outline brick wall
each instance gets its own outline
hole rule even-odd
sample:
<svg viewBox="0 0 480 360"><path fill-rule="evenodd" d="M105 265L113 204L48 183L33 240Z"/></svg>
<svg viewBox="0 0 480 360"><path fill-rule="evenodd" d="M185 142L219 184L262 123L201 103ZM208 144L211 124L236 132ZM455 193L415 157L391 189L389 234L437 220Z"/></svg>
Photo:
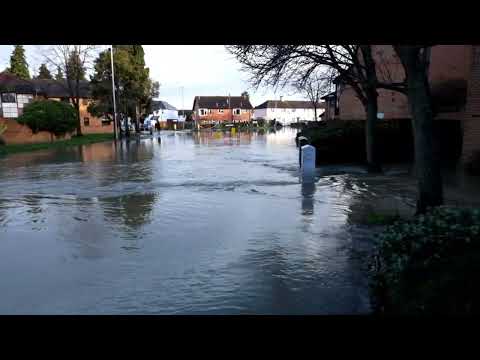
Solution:
<svg viewBox="0 0 480 360"><path fill-rule="evenodd" d="M82 134L106 133L113 133L113 121L108 125L103 124L101 119L97 117L92 116L87 110L88 105L89 101L87 100L80 100L80 111ZM85 125L85 119L88 118L89 126Z"/></svg>
<svg viewBox="0 0 480 360"><path fill-rule="evenodd" d="M471 61L470 65L471 67L471 74L469 78L466 108L463 121L463 144L462 159L464 162L468 162L476 151L480 151L480 46L472 46Z"/></svg>
<svg viewBox="0 0 480 360"><path fill-rule="evenodd" d="M432 89L432 95L436 94L441 88L449 87L450 84L455 87L462 86L462 81L466 85L470 73L471 51L471 45L437 45L432 48L430 70L430 82ZM379 80L388 81L400 81L404 79L404 73L403 68L391 45L375 45L373 48L373 55L375 59L377 67L377 75ZM384 113L385 119L400 119L409 118L410 114L407 97L401 93L379 89L378 105L380 113ZM365 112L361 103L356 96L354 91L349 86L341 94L339 104L340 113L339 116L341 120L364 120L366 117ZM452 118L448 114L443 118Z"/></svg>
<svg viewBox="0 0 480 360"><path fill-rule="evenodd" d="M47 142L69 139L71 137L68 133L64 136L57 137L49 132L43 131L33 134L30 128L27 126L19 124L16 120L12 119L0 118L0 124L4 124L7 126L7 130L2 134L2 138L5 140L6 144L27 144Z"/></svg>

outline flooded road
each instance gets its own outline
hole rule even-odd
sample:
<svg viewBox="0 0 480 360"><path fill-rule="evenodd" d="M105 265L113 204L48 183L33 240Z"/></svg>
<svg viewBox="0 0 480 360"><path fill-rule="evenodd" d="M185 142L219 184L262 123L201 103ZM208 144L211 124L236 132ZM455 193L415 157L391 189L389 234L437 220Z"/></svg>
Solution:
<svg viewBox="0 0 480 360"><path fill-rule="evenodd" d="M335 170L319 169L315 184L301 184L298 172L298 156L292 128L273 133L219 133L161 132L161 139L143 139L117 145L108 142L60 150L52 150L13 155L0 159L0 314L356 314L369 312L368 291L354 252L370 244L371 232L355 224L355 215L376 208L398 206L399 211L410 211L414 203L400 173L392 174L389 181L372 179L360 169Z"/></svg>

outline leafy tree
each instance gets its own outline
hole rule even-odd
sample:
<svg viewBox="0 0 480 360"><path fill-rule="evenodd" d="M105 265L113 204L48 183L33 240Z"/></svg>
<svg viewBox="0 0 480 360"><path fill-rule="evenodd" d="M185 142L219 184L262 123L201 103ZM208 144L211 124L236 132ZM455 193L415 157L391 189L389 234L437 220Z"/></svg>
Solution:
<svg viewBox="0 0 480 360"><path fill-rule="evenodd" d="M249 96L249 93L247 91L243 91L241 94L241 96L247 98L248 100Z"/></svg>
<svg viewBox="0 0 480 360"><path fill-rule="evenodd" d="M42 63L39 68L39 72L37 77L35 78L40 79L52 79L52 76L49 70L46 66L46 64Z"/></svg>
<svg viewBox="0 0 480 360"><path fill-rule="evenodd" d="M158 83L153 81L149 77L149 69L145 67L144 54L143 49L141 45L118 45L113 48L114 54L113 54L115 73L115 87L117 100L117 110L126 116L130 116L138 121L141 113L146 111L151 104L151 99L158 96ZM94 100L89 107L89 111L95 115L99 115L113 112L111 73L111 66L110 49L100 53L94 64L94 73L91 78L92 88L92 93Z"/></svg>
<svg viewBox="0 0 480 360"><path fill-rule="evenodd" d="M25 48L21 45L15 45L14 49L10 58L10 64L9 73L17 76L23 79L30 79L30 75L29 73L28 66L25 55Z"/></svg>
<svg viewBox="0 0 480 360"><path fill-rule="evenodd" d="M78 49L74 49L69 55L66 65L66 73L67 79L73 79L86 80L85 75L86 71L85 66L82 61Z"/></svg>
<svg viewBox="0 0 480 360"><path fill-rule="evenodd" d="M59 135L71 132L76 128L76 117L75 110L71 104L59 101L49 100L37 100L30 103L25 107L22 115L16 120L21 124L27 125L32 131L34 133L41 131L47 131L56 135Z"/></svg>

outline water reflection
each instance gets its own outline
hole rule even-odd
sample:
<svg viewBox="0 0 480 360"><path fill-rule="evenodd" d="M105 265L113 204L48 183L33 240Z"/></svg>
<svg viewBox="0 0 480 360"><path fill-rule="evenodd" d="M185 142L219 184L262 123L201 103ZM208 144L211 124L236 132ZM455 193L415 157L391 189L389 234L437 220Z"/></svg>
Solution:
<svg viewBox="0 0 480 360"><path fill-rule="evenodd" d="M302 215L309 216L314 215L314 196L316 189L315 179L313 176L311 179L301 178L301 183L302 205Z"/></svg>
<svg viewBox="0 0 480 360"><path fill-rule="evenodd" d="M197 131L192 133L192 137L195 144L200 145L212 146L239 145L246 145L251 144L252 138L252 131Z"/></svg>
<svg viewBox="0 0 480 360"><path fill-rule="evenodd" d="M101 205L104 210L104 217L107 222L117 223L119 222L126 226L126 231L135 232L144 225L152 221L151 215L154 205L157 200L157 193L146 193L144 194L130 194L113 197L103 198L99 199Z"/></svg>

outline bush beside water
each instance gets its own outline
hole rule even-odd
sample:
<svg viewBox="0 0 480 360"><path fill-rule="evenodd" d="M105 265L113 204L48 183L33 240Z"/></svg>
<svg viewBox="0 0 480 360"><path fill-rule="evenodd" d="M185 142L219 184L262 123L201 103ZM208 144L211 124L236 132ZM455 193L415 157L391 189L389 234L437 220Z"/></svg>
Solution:
<svg viewBox="0 0 480 360"><path fill-rule="evenodd" d="M390 226L378 237L371 265L371 287L376 311L390 314L468 314L480 312L480 285L478 281L480 270L480 210L440 207L407 221L399 221Z"/></svg>
<svg viewBox="0 0 480 360"><path fill-rule="evenodd" d="M317 164L338 163L363 163L366 161L365 142L365 121L358 120L346 121L332 120L330 121L313 122L303 127L297 136L305 136L309 139L309 143L317 148ZM377 137L377 147L381 162L411 161L413 158L413 139L411 129L411 123L408 121L392 121L379 121L376 131Z"/></svg>
<svg viewBox="0 0 480 360"><path fill-rule="evenodd" d="M25 107L22 115L16 120L21 124L26 125L31 129L33 133L37 133L40 131L47 131L56 135L62 135L69 132L72 132L76 127L77 120L75 110L72 105L64 102L51 100L37 100L29 104Z"/></svg>

